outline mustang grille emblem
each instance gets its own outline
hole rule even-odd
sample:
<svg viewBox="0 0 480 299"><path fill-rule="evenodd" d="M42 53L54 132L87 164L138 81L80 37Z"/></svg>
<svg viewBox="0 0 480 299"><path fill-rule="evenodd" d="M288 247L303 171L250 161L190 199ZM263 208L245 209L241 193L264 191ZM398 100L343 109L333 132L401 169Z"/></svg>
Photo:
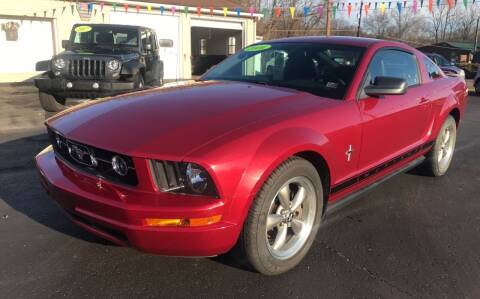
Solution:
<svg viewBox="0 0 480 299"><path fill-rule="evenodd" d="M77 162L84 165L91 167L96 167L98 163L95 157L91 151L90 150L90 149L85 146L79 144L71 143L73 142L68 142L68 151L71 157Z"/></svg>

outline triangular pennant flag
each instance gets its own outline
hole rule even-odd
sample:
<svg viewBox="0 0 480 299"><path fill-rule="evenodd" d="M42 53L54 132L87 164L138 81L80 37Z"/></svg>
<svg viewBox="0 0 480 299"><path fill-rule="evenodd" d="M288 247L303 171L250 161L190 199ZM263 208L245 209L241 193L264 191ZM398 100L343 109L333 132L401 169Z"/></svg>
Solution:
<svg viewBox="0 0 480 299"><path fill-rule="evenodd" d="M403 8L406 8L407 1L404 1L403 4Z"/></svg>
<svg viewBox="0 0 480 299"><path fill-rule="evenodd" d="M381 14L384 15L386 6L384 2L382 2L380 8Z"/></svg>
<svg viewBox="0 0 480 299"><path fill-rule="evenodd" d="M290 10L290 14L292 18L293 19L295 15L295 7L290 7L289 10Z"/></svg>
<svg viewBox="0 0 480 299"><path fill-rule="evenodd" d="M56 11L55 7L52 11L52 16L54 16L56 12ZM92 3L92 5L93 5L93 4Z"/></svg>
<svg viewBox="0 0 480 299"><path fill-rule="evenodd" d="M241 11L240 7L237 7L236 10L237 16L240 16L241 12Z"/></svg>
<svg viewBox="0 0 480 299"><path fill-rule="evenodd" d="M165 8L162 4L162 6L160 6L160 11L161 15L163 15L165 10Z"/></svg>
<svg viewBox="0 0 480 299"><path fill-rule="evenodd" d="M44 18L45 18L47 14L47 11L45 11L43 12Z"/></svg>
<svg viewBox="0 0 480 299"><path fill-rule="evenodd" d="M374 5L374 10L377 10L377 2L375 2Z"/></svg>
<svg viewBox="0 0 480 299"><path fill-rule="evenodd" d="M453 4L452 0L447 0L448 4L448 8L451 9L453 5Z"/></svg>
<svg viewBox="0 0 480 299"><path fill-rule="evenodd" d="M348 3L347 10L348 16L350 16L351 15L352 7L351 3Z"/></svg>
<svg viewBox="0 0 480 299"><path fill-rule="evenodd" d="M280 17L281 15L281 8L277 6L275 9L275 13L276 17Z"/></svg>
<svg viewBox="0 0 480 299"><path fill-rule="evenodd" d="M224 17L226 17L228 12L228 8L227 7L223 7L223 13Z"/></svg>
<svg viewBox="0 0 480 299"><path fill-rule="evenodd" d="M171 9L172 15L175 15L176 11L176 7L174 6L172 6Z"/></svg>
<svg viewBox="0 0 480 299"><path fill-rule="evenodd" d="M63 7L62 9L62 13L61 13L63 16L64 11L65 13L66 7Z"/></svg>
<svg viewBox="0 0 480 299"><path fill-rule="evenodd" d="M187 15L188 15L189 8L187 7L189 6L185 6L184 9L184 14Z"/></svg>
<svg viewBox="0 0 480 299"><path fill-rule="evenodd" d="M420 0L420 7L423 8L423 4L424 0Z"/></svg>
<svg viewBox="0 0 480 299"><path fill-rule="evenodd" d="M463 1L465 8L467 8L468 0L463 0Z"/></svg>
<svg viewBox="0 0 480 299"><path fill-rule="evenodd" d="M338 7L338 3L336 7L335 5L333 8L333 18L337 17L336 16L337 9Z"/></svg>
<svg viewBox="0 0 480 299"><path fill-rule="evenodd" d="M136 5L136 12L139 13L140 9L140 5Z"/></svg>
<svg viewBox="0 0 480 299"><path fill-rule="evenodd" d="M128 4L124 4L124 9L127 14L128 11Z"/></svg>
<svg viewBox="0 0 480 299"><path fill-rule="evenodd" d="M201 14L201 8L202 10L201 6L198 6L197 9L197 14L200 18Z"/></svg>
<svg viewBox="0 0 480 299"><path fill-rule="evenodd" d="M430 13L432 13L433 9L433 0L429 0L428 8Z"/></svg>
<svg viewBox="0 0 480 299"><path fill-rule="evenodd" d="M104 2L100 2L100 8L101 12L103 12L104 6Z"/></svg>
<svg viewBox="0 0 480 299"><path fill-rule="evenodd" d="M437 0L436 5L437 3L437 7L440 7L440 4L441 0Z"/></svg>
<svg viewBox="0 0 480 299"><path fill-rule="evenodd" d="M250 5L249 10L250 16L253 17L256 10L255 11L255 7L251 6Z"/></svg>
<svg viewBox="0 0 480 299"><path fill-rule="evenodd" d="M71 13L73 16L74 12L75 5L71 5Z"/></svg>
<svg viewBox="0 0 480 299"><path fill-rule="evenodd" d="M388 2L388 9L391 9L391 2Z"/></svg>
<svg viewBox="0 0 480 299"><path fill-rule="evenodd" d="M370 5L366 4L364 5L365 15L368 16L369 6Z"/></svg>
<svg viewBox="0 0 480 299"><path fill-rule="evenodd" d="M320 5L317 10L317 11L319 18L321 18L323 14L324 6L322 5Z"/></svg>
<svg viewBox="0 0 480 299"><path fill-rule="evenodd" d="M88 3L87 9L88 13L92 13L93 9L93 3Z"/></svg>
<svg viewBox="0 0 480 299"><path fill-rule="evenodd" d="M417 11L417 0L413 0L413 4L412 9L413 13L416 13Z"/></svg>
<svg viewBox="0 0 480 299"><path fill-rule="evenodd" d="M309 8L310 7L305 6L303 9L303 13L305 18L308 16Z"/></svg>
<svg viewBox="0 0 480 299"><path fill-rule="evenodd" d="M397 7L399 14L401 14L402 8L402 4L399 2L397 2Z"/></svg>
<svg viewBox="0 0 480 299"><path fill-rule="evenodd" d="M210 16L213 16L214 11L214 7L211 6L210 9Z"/></svg>
<svg viewBox="0 0 480 299"><path fill-rule="evenodd" d="M151 5L147 5L147 11L150 12L152 11L152 6Z"/></svg>
<svg viewBox="0 0 480 299"><path fill-rule="evenodd" d="M269 11L269 9L265 7L261 9L261 11L264 16L267 16Z"/></svg>

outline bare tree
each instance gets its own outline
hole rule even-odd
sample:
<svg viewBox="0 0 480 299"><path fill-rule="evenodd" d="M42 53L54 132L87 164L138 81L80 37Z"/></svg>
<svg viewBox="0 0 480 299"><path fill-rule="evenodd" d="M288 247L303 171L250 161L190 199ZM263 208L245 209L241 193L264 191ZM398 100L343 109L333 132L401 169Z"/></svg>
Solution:
<svg viewBox="0 0 480 299"><path fill-rule="evenodd" d="M386 14L372 13L366 17L363 24L363 31L370 35L371 35L377 38L384 38L387 36L388 28L392 26L392 22L390 17Z"/></svg>

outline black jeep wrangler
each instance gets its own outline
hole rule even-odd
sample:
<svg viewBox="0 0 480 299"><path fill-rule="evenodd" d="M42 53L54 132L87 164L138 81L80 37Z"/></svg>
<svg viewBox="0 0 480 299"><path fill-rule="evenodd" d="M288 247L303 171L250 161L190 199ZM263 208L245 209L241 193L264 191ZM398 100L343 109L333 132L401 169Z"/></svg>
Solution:
<svg viewBox="0 0 480 299"><path fill-rule="evenodd" d="M160 59L157 38L154 30L144 27L121 25L93 24L77 24L72 29L70 39L62 42L65 51L55 56L51 60L41 61L36 64L36 71L46 71L40 78L35 79L35 84L39 91L39 97L41 105L46 111L55 112L65 109L66 98L94 99L100 97L109 96L149 86L161 86L163 82L163 63Z"/></svg>

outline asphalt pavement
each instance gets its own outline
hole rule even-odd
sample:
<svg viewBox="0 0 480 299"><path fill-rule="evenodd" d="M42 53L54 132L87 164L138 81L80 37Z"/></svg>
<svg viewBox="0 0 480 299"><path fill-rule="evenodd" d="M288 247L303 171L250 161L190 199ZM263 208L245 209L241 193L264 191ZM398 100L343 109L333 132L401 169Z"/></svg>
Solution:
<svg viewBox="0 0 480 299"><path fill-rule="evenodd" d="M329 218L304 261L294 270L280 276L266 277L239 267L227 256L212 258L181 258L156 256L142 253L130 248L115 246L74 226L44 192L38 180L32 157L48 144L43 123L45 116L39 105L35 88L28 86L4 87L0 88L0 298L91 297L200 297L353 298L480 298L480 97L470 97L465 117L461 124L453 163L447 175L441 178L426 177L412 172L397 176L364 195L355 202Z"/></svg>

